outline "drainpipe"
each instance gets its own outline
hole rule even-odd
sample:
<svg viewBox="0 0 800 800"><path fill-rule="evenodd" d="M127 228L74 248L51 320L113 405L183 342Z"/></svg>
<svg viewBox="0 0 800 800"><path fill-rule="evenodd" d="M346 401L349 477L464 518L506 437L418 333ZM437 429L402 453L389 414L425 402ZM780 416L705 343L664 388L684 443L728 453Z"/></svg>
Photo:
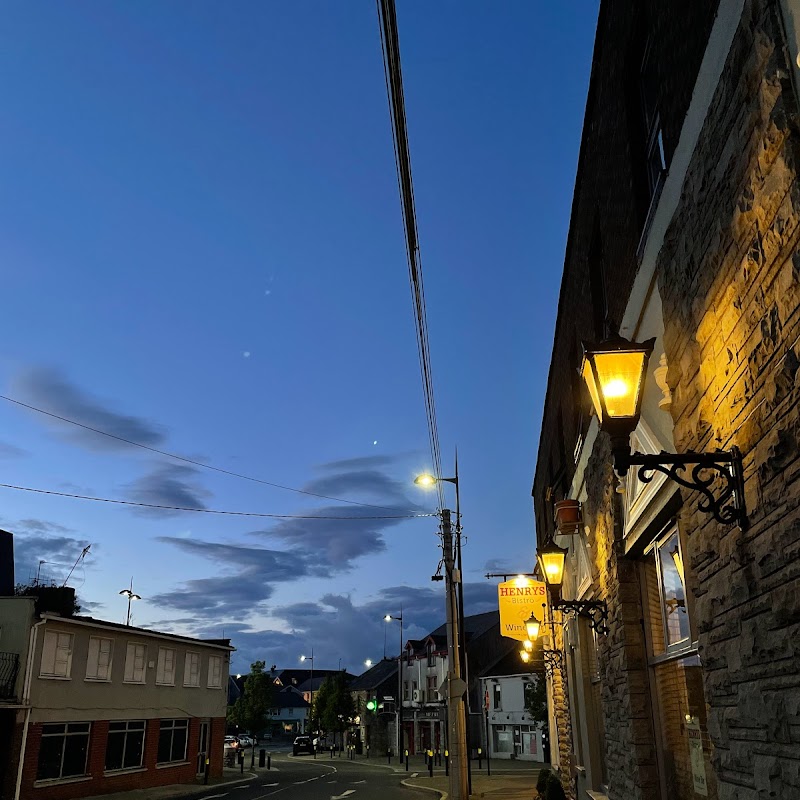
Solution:
<svg viewBox="0 0 800 800"><path fill-rule="evenodd" d="M25 716L15 789L14 800L20 800L21 783L25 758L31 710L30 701L30 693L36 644L39 627L45 624L46 620L42 620L33 625L30 632L28 656L26 667L25 678L23 686L22 703L27 706Z"/></svg>

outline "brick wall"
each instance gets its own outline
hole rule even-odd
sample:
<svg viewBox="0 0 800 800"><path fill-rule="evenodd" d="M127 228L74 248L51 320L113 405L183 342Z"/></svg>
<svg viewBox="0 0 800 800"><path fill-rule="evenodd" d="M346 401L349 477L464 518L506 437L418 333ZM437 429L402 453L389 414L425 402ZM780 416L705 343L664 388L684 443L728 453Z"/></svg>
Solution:
<svg viewBox="0 0 800 800"><path fill-rule="evenodd" d="M739 446L744 452L749 531L722 527L697 510L697 497L686 492L680 522L688 534L689 580L695 602L711 737L721 800L800 797L800 487L800 392L797 376L800 365L800 258L797 253L800 236L800 142L795 96L791 86L777 1L746 0L743 16L687 175L682 197L659 260L659 287L663 303L676 446L679 450Z"/></svg>
<svg viewBox="0 0 800 800"><path fill-rule="evenodd" d="M39 751L42 735L42 723L30 724L24 766L21 796L27 800L70 800L102 794L180 783L195 783L196 777L200 721L195 718L190 718L187 751L187 764L156 768L160 727L160 719L147 720L143 761L144 771L104 776L107 737L109 725L108 721L94 721L91 727L87 772L93 780L35 787ZM210 724L211 744L211 776L222 776L223 742L225 731L225 718L214 718Z"/></svg>

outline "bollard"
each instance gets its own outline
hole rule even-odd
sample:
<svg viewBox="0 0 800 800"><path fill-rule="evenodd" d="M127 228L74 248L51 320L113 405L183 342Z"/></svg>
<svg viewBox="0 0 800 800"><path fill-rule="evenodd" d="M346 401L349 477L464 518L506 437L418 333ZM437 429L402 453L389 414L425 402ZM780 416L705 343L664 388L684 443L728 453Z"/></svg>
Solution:
<svg viewBox="0 0 800 800"><path fill-rule="evenodd" d="M390 766L391 764L392 751L389 749L387 749L387 761Z"/></svg>
<svg viewBox="0 0 800 800"><path fill-rule="evenodd" d="M207 757L205 760L204 781L204 785L207 785L209 780L210 766L210 758Z"/></svg>
<svg viewBox="0 0 800 800"><path fill-rule="evenodd" d="M436 766L441 766L441 753L438 747L435 753Z"/></svg>
<svg viewBox="0 0 800 800"><path fill-rule="evenodd" d="M267 769L270 770L271 770L271 754L268 754L267 757Z"/></svg>
<svg viewBox="0 0 800 800"><path fill-rule="evenodd" d="M444 754L445 768L445 775L449 777L449 751L445 750Z"/></svg>
<svg viewBox="0 0 800 800"><path fill-rule="evenodd" d="M259 767L262 768L265 766L266 755L266 751L262 748L259 752Z"/></svg>
<svg viewBox="0 0 800 800"><path fill-rule="evenodd" d="M370 747L368 743L366 746L366 756L369 760L370 754Z"/></svg>
<svg viewBox="0 0 800 800"><path fill-rule="evenodd" d="M409 750L405 749L404 753L405 759L405 769L408 773L409 769Z"/></svg>
<svg viewBox="0 0 800 800"><path fill-rule="evenodd" d="M240 766L240 770L241 774L243 774L244 766L244 752L240 750L238 754L238 758Z"/></svg>
<svg viewBox="0 0 800 800"><path fill-rule="evenodd" d="M334 755L334 746L331 746L330 751L330 756L331 760L333 759Z"/></svg>
<svg viewBox="0 0 800 800"><path fill-rule="evenodd" d="M478 758L478 766L480 770L482 767L482 748L478 746L477 750Z"/></svg>
<svg viewBox="0 0 800 800"><path fill-rule="evenodd" d="M433 755L434 755L432 750L428 750L427 753L428 757L429 777L433 778Z"/></svg>

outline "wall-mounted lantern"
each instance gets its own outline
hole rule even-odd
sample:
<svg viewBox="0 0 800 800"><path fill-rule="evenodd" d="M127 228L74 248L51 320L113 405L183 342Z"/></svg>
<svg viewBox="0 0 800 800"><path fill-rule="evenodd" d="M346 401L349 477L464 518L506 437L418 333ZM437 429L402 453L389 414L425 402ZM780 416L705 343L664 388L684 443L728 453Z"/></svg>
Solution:
<svg viewBox="0 0 800 800"><path fill-rule="evenodd" d="M614 336L597 345L584 343L584 357L580 371L587 385L599 422L600 429L610 435L614 466L619 476L624 476L630 467L638 467L638 479L648 484L658 471L687 489L700 491L704 496L699 505L700 510L711 514L722 524L737 524L744 530L749 526L744 503L744 483L741 453L738 448L710 453L687 452L683 454L661 453L655 455L631 452L629 438L639 422L648 362L656 340L650 339L641 343L632 342L620 336ZM687 467L691 467L690 475L685 474ZM716 494L712 489L717 484Z"/></svg>

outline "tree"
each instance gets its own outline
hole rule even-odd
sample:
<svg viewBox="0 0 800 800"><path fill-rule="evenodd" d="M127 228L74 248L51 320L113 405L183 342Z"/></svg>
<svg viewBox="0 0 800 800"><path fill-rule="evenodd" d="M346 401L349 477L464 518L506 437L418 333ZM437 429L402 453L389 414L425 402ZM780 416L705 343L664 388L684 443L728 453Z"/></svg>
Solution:
<svg viewBox="0 0 800 800"><path fill-rule="evenodd" d="M525 683L525 707L535 722L543 725L548 723L548 714L547 701L546 682L543 675L536 675L537 679L533 682Z"/></svg>
<svg viewBox="0 0 800 800"><path fill-rule="evenodd" d="M273 686L270 674L264 672L265 661L257 661L251 664L251 670L245 679L243 693L229 710L228 715L228 722L243 728L251 734L256 734L264 728L268 711L272 706L272 700Z"/></svg>
<svg viewBox="0 0 800 800"><path fill-rule="evenodd" d="M327 677L316 694L312 710L312 721L316 721L325 731L343 733L351 723L356 714L356 707L352 695L347 686L346 675L342 672L333 677Z"/></svg>

